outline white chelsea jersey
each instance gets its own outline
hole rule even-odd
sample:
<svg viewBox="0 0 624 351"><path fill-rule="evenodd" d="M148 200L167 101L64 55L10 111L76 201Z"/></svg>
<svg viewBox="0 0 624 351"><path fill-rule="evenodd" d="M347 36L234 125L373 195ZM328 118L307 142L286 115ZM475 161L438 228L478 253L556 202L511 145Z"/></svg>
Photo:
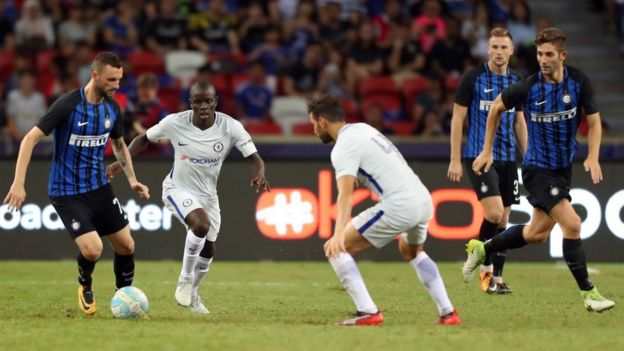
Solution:
<svg viewBox="0 0 624 351"><path fill-rule="evenodd" d="M161 139L169 139L175 150L175 156L173 168L163 182L163 188L171 186L181 187L193 193L212 198L217 196L217 182L222 164L233 146L237 148L245 158L257 151L252 139L240 122L225 114L215 111L215 122L210 128L203 130L196 127L192 122L192 109L182 112L168 115L157 124L147 130L147 136L149 140L155 142Z"/></svg>
<svg viewBox="0 0 624 351"><path fill-rule="evenodd" d="M339 132L336 143L331 153L331 159L335 172L336 179L346 175L356 177L359 183L366 186L381 197L384 202L400 200L415 200L421 199L425 201L430 198L429 192L407 163L393 143L376 129L365 123L346 124Z"/></svg>

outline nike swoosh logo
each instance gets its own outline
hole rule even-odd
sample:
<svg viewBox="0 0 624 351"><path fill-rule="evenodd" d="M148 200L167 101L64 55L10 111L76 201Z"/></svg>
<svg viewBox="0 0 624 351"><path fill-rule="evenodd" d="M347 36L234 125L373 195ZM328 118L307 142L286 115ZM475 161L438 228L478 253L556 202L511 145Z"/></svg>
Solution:
<svg viewBox="0 0 624 351"><path fill-rule="evenodd" d="M487 93L491 92L495 89L491 88L493 89L484 89L484 92Z"/></svg>
<svg viewBox="0 0 624 351"><path fill-rule="evenodd" d="M181 146L186 146L189 144L178 142L178 145Z"/></svg>
<svg viewBox="0 0 624 351"><path fill-rule="evenodd" d="M78 126L83 126L89 123L88 121L86 122L78 122Z"/></svg>
<svg viewBox="0 0 624 351"><path fill-rule="evenodd" d="M542 105L542 104L546 103L546 100L539 102L535 102L535 105L538 106Z"/></svg>

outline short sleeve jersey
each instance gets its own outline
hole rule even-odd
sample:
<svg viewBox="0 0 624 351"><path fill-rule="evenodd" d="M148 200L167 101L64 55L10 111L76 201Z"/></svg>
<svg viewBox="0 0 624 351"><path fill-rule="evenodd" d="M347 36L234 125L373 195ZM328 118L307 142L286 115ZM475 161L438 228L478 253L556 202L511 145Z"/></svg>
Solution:
<svg viewBox="0 0 624 351"><path fill-rule="evenodd" d="M554 84L546 81L540 71L520 83L502 92L502 99L505 107L522 106L527 120L528 138L528 147L523 164L548 169L560 169L570 166L578 146L576 135L580 120L581 108L588 116L598 112L597 106L595 102L593 89L586 75L576 68L569 66L564 66L564 77L562 81Z"/></svg>
<svg viewBox="0 0 624 351"><path fill-rule="evenodd" d="M508 68L506 75L499 75L490 71L486 63L471 69L465 73L460 82L456 96L456 104L468 107L468 129L466 142L463 151L463 158L476 158L482 150L484 139L488 112L495 98L505 89L521 81L521 73ZM516 150L514 126L516 111L513 107L507 111L503 112L500 124L495 136L494 144L494 160L499 161L515 161Z"/></svg>
<svg viewBox="0 0 624 351"><path fill-rule="evenodd" d="M211 127L205 130L201 130L192 123L193 110L189 110L167 116L154 126L148 129L147 136L150 141L157 141L161 139L169 139L174 148L174 166L163 182L163 186L176 186L199 195L213 198L217 197L217 181L223 162L230 152L232 147L236 147L244 157L248 157L257 151L252 139L240 122L225 114L215 111L215 122Z"/></svg>
<svg viewBox="0 0 624 351"><path fill-rule="evenodd" d="M123 116L119 105L111 98L107 96L99 104L92 104L87 101L83 87L71 91L58 98L50 107L37 126L47 135L54 132L54 152L52 165L49 176L48 192L50 196L58 197L75 195L94 190L106 184L107 180L103 161L104 153L109 137L116 139L123 136Z"/></svg>

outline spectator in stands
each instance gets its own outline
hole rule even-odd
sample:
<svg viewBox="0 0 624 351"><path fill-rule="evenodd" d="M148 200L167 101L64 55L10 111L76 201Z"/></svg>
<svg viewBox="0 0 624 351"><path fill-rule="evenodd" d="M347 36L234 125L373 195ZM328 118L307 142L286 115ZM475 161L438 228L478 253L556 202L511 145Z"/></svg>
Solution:
<svg viewBox="0 0 624 351"><path fill-rule="evenodd" d="M94 46L96 42L97 27L97 23L93 21L89 21L83 8L79 6L72 6L69 10L69 14L67 19L61 22L58 30L59 36L59 40L64 40L75 44L82 43L86 43L91 46Z"/></svg>
<svg viewBox="0 0 624 351"><path fill-rule="evenodd" d="M413 106L409 106L412 110L411 116L417 126L423 125L425 115L428 111L437 109L444 102L446 98L444 80L443 76L433 75L429 81L427 91L419 95L414 99Z"/></svg>
<svg viewBox="0 0 624 351"><path fill-rule="evenodd" d="M369 22L361 23L358 33L358 38L349 51L351 55L347 58L346 69L346 77L349 88L354 92L356 88L357 83L360 79L381 74L383 70L383 51L377 44L374 37L373 27Z"/></svg>
<svg viewBox="0 0 624 351"><path fill-rule="evenodd" d="M413 134L423 137L435 137L445 135L442 127L441 118L437 110L435 109L427 109L423 114L422 120L420 120L415 129Z"/></svg>
<svg viewBox="0 0 624 351"><path fill-rule="evenodd" d="M348 22L341 20L342 4L338 1L327 1L324 5L319 8L320 32L320 37L323 42L322 43L325 48L332 47L341 48L345 48L347 44L347 34L351 27Z"/></svg>
<svg viewBox="0 0 624 351"><path fill-rule="evenodd" d="M260 62L256 61L249 64L248 75L249 73L249 80L239 85L236 91L237 114L237 118L244 122L251 121L263 121L267 122L271 120L270 111L273 95L272 91L266 86L266 77L264 67Z"/></svg>
<svg viewBox="0 0 624 351"><path fill-rule="evenodd" d="M340 99L349 98L350 95L347 83L341 68L343 59L341 53L336 49L332 49L329 53L329 63L324 66L319 77L319 91L324 94L330 95Z"/></svg>
<svg viewBox="0 0 624 351"><path fill-rule="evenodd" d="M419 39L421 47L425 53L429 53L432 49L435 43L446 38L446 24L441 14L442 10L439 0L424 0L422 7L422 14L418 16L414 19L414 24L419 27L420 33L420 37Z"/></svg>
<svg viewBox="0 0 624 351"><path fill-rule="evenodd" d="M403 27L407 27L407 20L404 15L405 13L401 1L397 0L386 0L384 6L384 11L381 13L371 18L371 22L373 26L377 42L380 47L387 48L392 47L396 36L399 32L403 32Z"/></svg>
<svg viewBox="0 0 624 351"><path fill-rule="evenodd" d="M318 92L319 73L323 65L321 47L318 43L312 43L307 48L302 61L297 61L292 68L289 75L286 76L284 82L284 91L286 95L302 97L306 99L310 99Z"/></svg>
<svg viewBox="0 0 624 351"><path fill-rule="evenodd" d="M249 53L264 41L264 36L267 30L272 26L269 18L266 14L261 2L257 1L252 1L247 7L243 18L240 22L240 25L237 32L241 42L241 47L244 52Z"/></svg>
<svg viewBox="0 0 624 351"><path fill-rule="evenodd" d="M10 91L7 98L7 123L6 132L10 137L14 143L15 147L17 147L25 135L43 116L47 108L46 100L43 94L35 90L35 77L33 73L29 71L22 71L20 75L18 88Z"/></svg>
<svg viewBox="0 0 624 351"><path fill-rule="evenodd" d="M420 33L420 28L416 25L412 23L409 33L401 33L395 36L393 41L392 50L388 62L388 66L394 79L398 86L402 86L403 80L422 74L426 64L426 57L422 49L418 40Z"/></svg>
<svg viewBox="0 0 624 351"><path fill-rule="evenodd" d="M144 38L145 44L148 49L163 55L172 50L177 50L186 49L188 45L186 34L186 24L184 19L176 13L177 5L175 0L161 0L158 5L158 9L156 17L147 23Z"/></svg>
<svg viewBox="0 0 624 351"><path fill-rule="evenodd" d="M445 76L449 74L460 75L471 62L470 47L468 43L461 37L458 20L450 19L447 22L447 34L445 39L437 41L434 45L429 56L431 67L429 68L438 74Z"/></svg>
<svg viewBox="0 0 624 351"><path fill-rule="evenodd" d="M157 76L151 73L147 73L138 77L137 82L137 97L128 101L127 108L127 112L128 116L125 120L124 137L128 143L138 135L143 133L148 129L159 122L163 118L171 113L161 101L158 97L158 90L159 88ZM152 155L156 155L161 154L161 148L155 144L148 147L147 154Z"/></svg>
<svg viewBox="0 0 624 351"><path fill-rule="evenodd" d="M8 50L12 50L14 46L14 25L15 21L11 17L5 10L5 6L8 6L4 0L0 0L0 49Z"/></svg>
<svg viewBox="0 0 624 351"><path fill-rule="evenodd" d="M53 47L55 42L55 33L51 19L43 14L40 4L37 0L26 0L23 5L22 15L15 25L15 33L17 46L29 51L38 51L42 49Z"/></svg>
<svg viewBox="0 0 624 351"><path fill-rule="evenodd" d="M297 59L301 59L308 45L319 37L318 17L315 4L312 0L301 0L298 5L296 14L294 18L284 23L284 35L287 40L289 50Z"/></svg>
<svg viewBox="0 0 624 351"><path fill-rule="evenodd" d="M463 37L469 44L471 48L471 55L479 62L486 61L490 27L489 20L489 10L487 5L484 0L475 2L471 18L462 22L461 32Z"/></svg>
<svg viewBox="0 0 624 351"><path fill-rule="evenodd" d="M207 53L240 53L239 38L235 29L237 24L236 17L230 14L225 11L225 4L223 0L211 0L206 10L200 13L194 14L189 17L189 28L191 31L190 43L192 48Z"/></svg>
<svg viewBox="0 0 624 351"><path fill-rule="evenodd" d="M490 22L492 26L499 26L504 27L508 20L511 14L511 8L513 0L488 0L489 9L490 15Z"/></svg>
<svg viewBox="0 0 624 351"><path fill-rule="evenodd" d="M122 56L126 56L138 48L139 41L139 33L136 18L136 12L134 7L127 1L118 1L115 7L115 11L104 20L103 29L103 37L106 50L112 51Z"/></svg>
<svg viewBox="0 0 624 351"><path fill-rule="evenodd" d="M288 52L286 48L282 46L280 28L276 26L272 26L267 29L264 36L264 42L255 48L255 50L248 55L248 60L253 61L259 60L264 66L267 74L274 75L285 69L290 63Z"/></svg>
<svg viewBox="0 0 624 351"><path fill-rule="evenodd" d="M364 113L364 122L370 125L375 128L384 135L390 135L394 134L394 131L386 125L384 113L383 107L382 109L381 105L373 104L368 106L368 107Z"/></svg>
<svg viewBox="0 0 624 351"><path fill-rule="evenodd" d="M530 9L525 0L515 0L511 8L511 13L507 25L508 30L513 37L513 45L517 48L528 46L532 46L536 33L535 29L531 22L531 16Z"/></svg>

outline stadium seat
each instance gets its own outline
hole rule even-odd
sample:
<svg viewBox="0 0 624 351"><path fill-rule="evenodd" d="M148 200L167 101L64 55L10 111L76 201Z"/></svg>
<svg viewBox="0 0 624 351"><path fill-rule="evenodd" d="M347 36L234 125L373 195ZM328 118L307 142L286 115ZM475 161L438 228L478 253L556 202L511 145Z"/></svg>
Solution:
<svg viewBox="0 0 624 351"><path fill-rule="evenodd" d="M314 130L314 126L309 122L305 122L307 123L298 123L293 125L292 128L292 134L295 135L313 135L315 134Z"/></svg>
<svg viewBox="0 0 624 351"><path fill-rule="evenodd" d="M196 75L198 68L205 64L207 61L205 55L199 52L182 50L178 50L176 51L172 51L166 54L165 59L165 66L168 74L180 80L185 88L188 86L192 78Z"/></svg>
<svg viewBox="0 0 624 351"><path fill-rule="evenodd" d="M173 113L180 111L181 99L181 90L177 88L167 87L161 87L158 91L159 98L170 112Z"/></svg>
<svg viewBox="0 0 624 351"><path fill-rule="evenodd" d="M13 71L13 67L14 53L5 50L0 52L0 81L4 82L11 75Z"/></svg>
<svg viewBox="0 0 624 351"><path fill-rule="evenodd" d="M387 95L374 95L363 99L362 104L362 111L368 110L370 106L376 105L380 106L383 110L384 114L384 118L389 121L394 121L403 119L403 110L402 101L399 97L395 96Z"/></svg>
<svg viewBox="0 0 624 351"><path fill-rule="evenodd" d="M403 82L402 89L403 96L405 104L405 110L408 111L407 115L411 115L412 108L414 101L417 96L426 92L429 86L429 81L425 78L421 76L411 78L407 79Z"/></svg>
<svg viewBox="0 0 624 351"><path fill-rule="evenodd" d="M308 105L306 100L300 97L284 96L274 98L273 101L270 112L273 120L282 127L283 130L286 135L290 135L292 131L292 127L294 124L308 122Z"/></svg>
<svg viewBox="0 0 624 351"><path fill-rule="evenodd" d="M151 73L160 74L165 73L165 66L161 57L157 54L152 52L144 51L138 51L130 54L129 59L132 66L132 73L138 76L144 73Z"/></svg>
<svg viewBox="0 0 624 351"><path fill-rule="evenodd" d="M218 96L220 97L224 95L231 95L231 87L230 80L226 75L222 74L213 74L210 79L210 82L214 87L216 91Z"/></svg>
<svg viewBox="0 0 624 351"><path fill-rule="evenodd" d="M239 73L241 74L236 74L232 75L230 80L231 88L231 93L232 95L236 95L236 91L241 84L249 80L249 75L246 73Z"/></svg>
<svg viewBox="0 0 624 351"><path fill-rule="evenodd" d="M358 91L360 98L365 98L372 95L399 95L399 92L394 81L391 77L387 76L372 76L374 77L365 78L361 79L358 83Z"/></svg>
<svg viewBox="0 0 624 351"><path fill-rule="evenodd" d="M343 108L345 111L346 117L346 121L349 123L359 122L361 119L360 120L360 115L358 107L356 103L353 99L347 98L343 98L341 101Z"/></svg>
<svg viewBox="0 0 624 351"><path fill-rule="evenodd" d="M456 74L450 74L445 77L445 89L448 91L453 91L457 89L459 85L460 81L460 77Z"/></svg>
<svg viewBox="0 0 624 351"><path fill-rule="evenodd" d="M36 53L36 69L39 74L49 72L51 71L51 67L54 63L54 60L58 54L58 52L54 50L46 50Z"/></svg>
<svg viewBox="0 0 624 351"><path fill-rule="evenodd" d="M387 126L394 131L395 134L401 136L412 135L413 132L416 127L416 123L410 120L406 120L408 121L394 121L387 123Z"/></svg>
<svg viewBox="0 0 624 351"><path fill-rule="evenodd" d="M253 136L256 135L277 135L282 134L282 129L280 125L270 122L249 122L245 124L245 128L249 134Z"/></svg>

